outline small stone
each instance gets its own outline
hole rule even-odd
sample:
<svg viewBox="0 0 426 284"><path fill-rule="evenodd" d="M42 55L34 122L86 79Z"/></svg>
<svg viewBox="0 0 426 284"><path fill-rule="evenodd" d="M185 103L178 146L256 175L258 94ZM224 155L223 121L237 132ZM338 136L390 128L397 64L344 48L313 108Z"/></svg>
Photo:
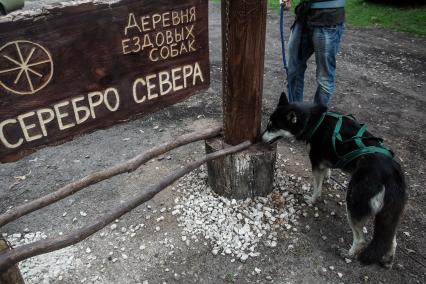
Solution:
<svg viewBox="0 0 426 284"><path fill-rule="evenodd" d="M352 262L352 260L348 258L345 258L345 262L348 264Z"/></svg>
<svg viewBox="0 0 426 284"><path fill-rule="evenodd" d="M20 239L22 236L22 234L18 233L16 233L12 235L12 238L16 239Z"/></svg>
<svg viewBox="0 0 426 284"><path fill-rule="evenodd" d="M80 211L80 215L84 217L88 216L87 215L87 213L83 211Z"/></svg>
<svg viewBox="0 0 426 284"><path fill-rule="evenodd" d="M254 269L254 270L256 274L260 274L261 273L261 269L257 268L256 266Z"/></svg>
<svg viewBox="0 0 426 284"><path fill-rule="evenodd" d="M67 214L67 212L64 212L62 215L62 217L65 217Z"/></svg>
<svg viewBox="0 0 426 284"><path fill-rule="evenodd" d="M268 281L272 281L274 279L272 277L268 275L267 277L266 275L265 279Z"/></svg>
<svg viewBox="0 0 426 284"><path fill-rule="evenodd" d="M112 224L110 227L111 230L113 230L117 229L117 224Z"/></svg>
<svg viewBox="0 0 426 284"><path fill-rule="evenodd" d="M318 218L319 216L320 215L316 212L314 215L315 218Z"/></svg>
<svg viewBox="0 0 426 284"><path fill-rule="evenodd" d="M90 247L86 248L86 253L90 254L91 253L91 249L89 248Z"/></svg>
<svg viewBox="0 0 426 284"><path fill-rule="evenodd" d="M122 254L122 258L124 259L128 259L128 256L126 254Z"/></svg>
<svg viewBox="0 0 426 284"><path fill-rule="evenodd" d="M244 262L248 259L249 255L245 254L243 254L240 258L241 261Z"/></svg>
<svg viewBox="0 0 426 284"><path fill-rule="evenodd" d="M329 266L329 269L333 271L335 269L334 266Z"/></svg>
<svg viewBox="0 0 426 284"><path fill-rule="evenodd" d="M160 231L160 227L158 225L156 228L155 226L155 231L158 231L156 232Z"/></svg>
<svg viewBox="0 0 426 284"><path fill-rule="evenodd" d="M337 274L339 278L342 278L343 276L343 274L339 272Z"/></svg>

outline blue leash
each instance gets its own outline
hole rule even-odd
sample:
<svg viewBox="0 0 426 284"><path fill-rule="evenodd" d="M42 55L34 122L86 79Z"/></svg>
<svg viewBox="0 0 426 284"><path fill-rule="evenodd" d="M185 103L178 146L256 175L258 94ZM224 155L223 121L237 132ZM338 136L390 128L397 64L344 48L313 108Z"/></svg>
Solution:
<svg viewBox="0 0 426 284"><path fill-rule="evenodd" d="M291 97L290 90L290 84L288 80L288 66L286 57L285 46L285 41L284 22L284 4L281 4L280 15L280 33L281 39L282 55L282 59L285 73L286 77L287 85L288 96L289 98Z"/></svg>

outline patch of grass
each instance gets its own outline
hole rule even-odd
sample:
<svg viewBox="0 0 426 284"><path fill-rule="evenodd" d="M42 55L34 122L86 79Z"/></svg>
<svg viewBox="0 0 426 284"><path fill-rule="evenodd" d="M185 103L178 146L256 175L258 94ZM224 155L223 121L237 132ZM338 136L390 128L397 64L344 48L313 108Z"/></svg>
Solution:
<svg viewBox="0 0 426 284"><path fill-rule="evenodd" d="M228 283L232 284L236 282L235 281L234 274L230 273L228 273L225 277L225 282Z"/></svg>
<svg viewBox="0 0 426 284"><path fill-rule="evenodd" d="M412 33L414 34L426 36L426 5L416 6L405 5L405 6L386 5L379 3L374 3L363 0L346 0L346 23L348 26L361 27L380 27L392 30ZM268 0L269 7L273 9L279 9L279 0ZM297 0L293 0L293 9L301 1Z"/></svg>

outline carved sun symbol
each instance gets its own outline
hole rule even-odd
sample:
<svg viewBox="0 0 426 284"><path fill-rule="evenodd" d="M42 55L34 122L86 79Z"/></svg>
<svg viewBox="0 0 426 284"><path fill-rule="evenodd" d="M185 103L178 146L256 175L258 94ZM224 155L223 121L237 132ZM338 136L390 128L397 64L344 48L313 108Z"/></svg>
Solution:
<svg viewBox="0 0 426 284"><path fill-rule="evenodd" d="M19 41L10 42L0 48L0 86L12 93L19 95L27 95L34 94L48 85L52 78L53 74L53 63L51 55L45 48L38 44L28 41L21 40Z"/></svg>

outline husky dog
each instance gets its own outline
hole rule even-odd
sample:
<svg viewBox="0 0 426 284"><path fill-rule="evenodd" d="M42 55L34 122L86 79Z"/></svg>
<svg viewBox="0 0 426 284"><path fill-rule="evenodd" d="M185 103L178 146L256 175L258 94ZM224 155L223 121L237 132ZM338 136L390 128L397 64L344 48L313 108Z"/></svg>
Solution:
<svg viewBox="0 0 426 284"><path fill-rule="evenodd" d="M313 193L308 202L313 204L320 197L324 178L330 174L330 168L339 168L351 174L351 178L347 189L346 204L348 221L353 233L353 243L348 253L348 257L357 257L364 264L376 263L386 268L391 268L396 248L396 230L407 200L405 179L400 166L393 158L393 153L382 146L381 139L375 137L370 133L352 117L327 112L327 107L305 103L289 103L286 95L283 93L276 109L271 116L267 127L262 136L264 142L271 143L282 137L294 137L298 140L305 141L308 146L313 175ZM366 242L363 229L369 216L374 218L374 233L372 241L366 246Z"/></svg>

